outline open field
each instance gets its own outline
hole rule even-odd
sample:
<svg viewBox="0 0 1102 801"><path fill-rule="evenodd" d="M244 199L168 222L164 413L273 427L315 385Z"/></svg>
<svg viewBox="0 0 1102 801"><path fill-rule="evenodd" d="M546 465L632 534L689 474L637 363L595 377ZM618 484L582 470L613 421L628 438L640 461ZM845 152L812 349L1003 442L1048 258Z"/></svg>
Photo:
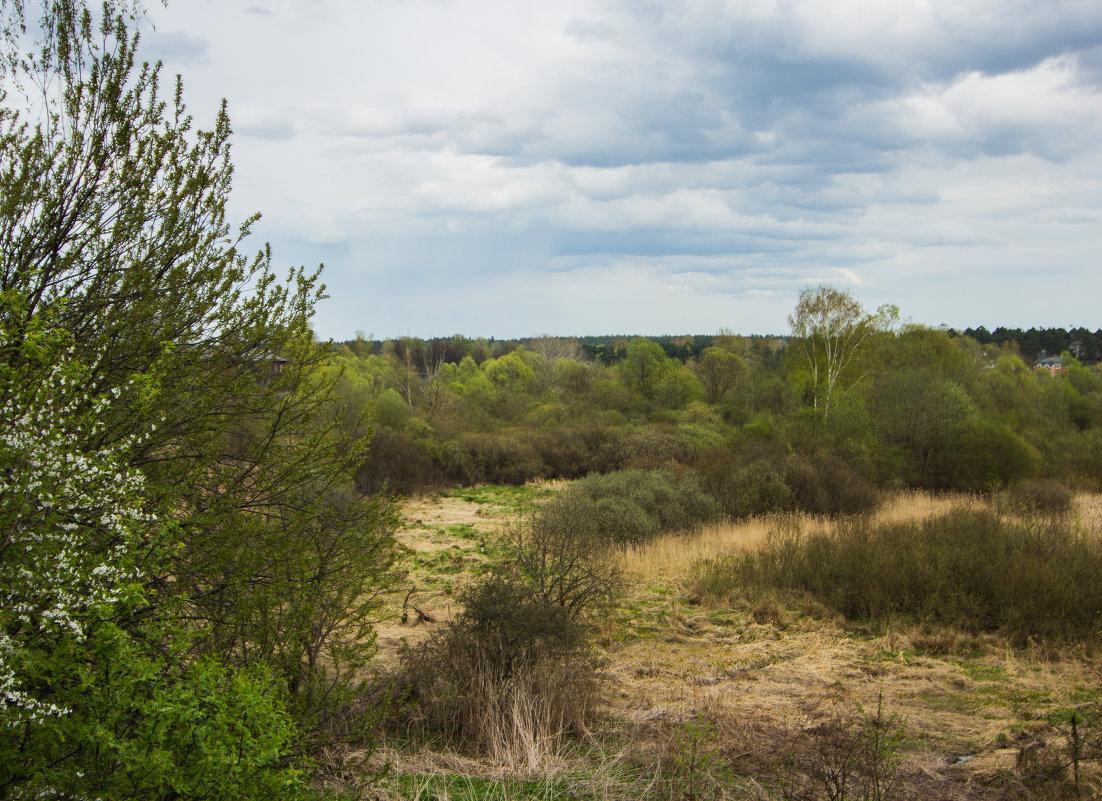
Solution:
<svg viewBox="0 0 1102 801"><path fill-rule="evenodd" d="M711 526L693 534L671 534L619 554L629 589L616 615L600 623L596 635L608 688L608 712L589 737L553 754L534 747L510 764L495 764L421 743L415 747L385 740L373 760L390 762L393 771L372 789L381 798L862 798L870 795L830 796L826 777L841 742L855 742L869 730L895 734L882 756L896 778L885 798L1075 798L1068 780L1053 780L1051 770L1068 756L1069 710L1100 699L1099 662L1083 648L1011 647L1003 638L928 626L852 625L824 609L793 608L777 597L716 609L693 602L690 581L699 562L758 547L770 536L773 520ZM408 549L406 567L414 595L393 598L392 617L378 627L383 664L396 666L400 644L420 642L456 614L455 593L503 555L500 531L530 504L548 496L555 488L532 486L521 488L489 488L412 501L406 506L400 539ZM876 513L884 521L916 520L980 501L963 497L905 494L893 498ZM1081 525L1092 533L1102 533L1102 497L1079 496L1075 510ZM1091 797L1094 763L1083 752L1080 797ZM802 519L806 531L831 525L828 520Z"/></svg>

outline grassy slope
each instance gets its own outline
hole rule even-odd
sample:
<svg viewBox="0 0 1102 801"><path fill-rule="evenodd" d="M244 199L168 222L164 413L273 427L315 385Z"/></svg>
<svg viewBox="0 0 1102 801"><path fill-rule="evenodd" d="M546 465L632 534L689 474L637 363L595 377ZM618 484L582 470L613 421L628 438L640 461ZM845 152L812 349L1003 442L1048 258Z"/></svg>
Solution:
<svg viewBox="0 0 1102 801"><path fill-rule="evenodd" d="M590 741L538 765L493 765L423 745L413 749L388 742L376 757L390 759L395 771L376 788L390 798L780 798L786 754L804 753L806 764L825 763L823 731L843 730L880 708L881 720L897 716L902 735L897 796L971 798L1028 797L1020 754L1037 754L1040 742L1055 756L1064 743L1063 711L1096 696L1100 687L1096 661L1083 653L1014 650L997 637L974 637L947 630L847 626L830 614L810 615L765 597L730 608L707 608L690 597L691 574L698 561L762 542L771 528L766 520L717 527L692 536L668 536L622 555L631 590L619 614L596 632L611 683L608 722ZM404 597L393 598L393 618L379 626L384 662L394 663L399 643L421 640L454 612L453 593L502 554L497 538L501 526L554 489L530 488L467 491L409 503L401 538L408 548L408 581L418 590L409 601L435 621L425 623L407 606L405 624L399 618ZM909 495L897 498L879 513L885 519L911 519L943 511L963 499ZM1102 533L1099 499L1080 499L1080 517L1093 531Z"/></svg>

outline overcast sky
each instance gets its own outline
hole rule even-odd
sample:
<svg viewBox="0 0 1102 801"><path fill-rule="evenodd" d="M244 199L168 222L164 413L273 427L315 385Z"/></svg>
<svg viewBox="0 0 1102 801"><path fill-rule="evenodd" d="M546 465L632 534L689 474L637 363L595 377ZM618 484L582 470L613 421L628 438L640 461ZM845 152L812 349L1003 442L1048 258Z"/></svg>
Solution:
<svg viewBox="0 0 1102 801"><path fill-rule="evenodd" d="M925 325L1102 326L1102 3L1097 0L204 0L169 0L168 8L153 5L142 54L183 75L187 104L200 124L227 98L234 129L234 215L262 212L256 243L271 242L277 266L324 264L330 294L315 318L318 335L346 340L358 329L377 337L451 335L510 337L558 334L782 333L802 287L823 283L850 291L868 307L897 303L904 317Z"/></svg>

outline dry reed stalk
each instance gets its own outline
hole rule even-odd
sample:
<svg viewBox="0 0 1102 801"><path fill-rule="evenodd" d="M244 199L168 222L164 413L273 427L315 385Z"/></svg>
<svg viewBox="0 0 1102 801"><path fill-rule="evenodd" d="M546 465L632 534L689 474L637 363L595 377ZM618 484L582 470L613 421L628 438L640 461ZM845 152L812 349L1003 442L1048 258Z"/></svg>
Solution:
<svg viewBox="0 0 1102 801"><path fill-rule="evenodd" d="M625 546L621 551L621 567L625 574L633 578L647 580L678 580L688 577L699 562L716 559L728 554L751 551L761 546L777 527L778 516L764 516L736 522L726 521L707 525L692 533L677 532L664 535L643 544ZM829 527L829 522L821 518L808 515L795 516L804 532L814 532Z"/></svg>
<svg viewBox="0 0 1102 801"><path fill-rule="evenodd" d="M643 544L626 546L621 552L621 567L626 575L636 579L657 581L684 579L701 561L712 560L729 554L751 551L761 546L777 528L781 521L794 522L804 534L828 531L834 526L830 520L816 516L797 514L763 516L741 521L725 521L703 526L699 531L669 533ZM880 507L873 520L878 523L920 521L962 508L973 509L989 507L988 502L970 495L956 494L937 494L921 491L907 491L895 494ZM1102 496L1094 507L1085 502L1082 508L1092 510L1097 516L1098 528L1102 531Z"/></svg>
<svg viewBox="0 0 1102 801"><path fill-rule="evenodd" d="M1076 515L1083 530L1089 533L1102 536L1102 495L1093 493L1083 493L1076 495L1073 502Z"/></svg>
<svg viewBox="0 0 1102 801"><path fill-rule="evenodd" d="M919 521L946 514L954 510L967 509L973 510L990 508L989 502L975 496L957 493L935 493L919 490L910 490L894 494L884 502L873 517L875 523L893 523Z"/></svg>

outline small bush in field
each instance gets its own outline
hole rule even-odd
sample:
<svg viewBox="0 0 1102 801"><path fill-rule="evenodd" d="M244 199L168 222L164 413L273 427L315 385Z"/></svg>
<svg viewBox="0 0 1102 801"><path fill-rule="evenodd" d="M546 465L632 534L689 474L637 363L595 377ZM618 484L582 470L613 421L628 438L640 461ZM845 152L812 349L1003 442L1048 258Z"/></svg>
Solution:
<svg viewBox="0 0 1102 801"><path fill-rule="evenodd" d="M469 486L480 484L523 484L531 480L543 477L545 470L544 463L528 435L517 433L470 433L462 435L457 439L446 444L440 457L444 471L453 482Z"/></svg>
<svg viewBox="0 0 1102 801"><path fill-rule="evenodd" d="M692 462L695 453L694 446L674 429L648 428L625 435L620 442L620 462L627 468L648 469L665 467Z"/></svg>
<svg viewBox="0 0 1102 801"><path fill-rule="evenodd" d="M718 517L722 512L715 500L703 490L693 474L678 476L667 470L626 470L604 475L591 475L574 483L537 513L537 520L546 525L582 527L597 541L604 543L643 542L665 531L687 530Z"/></svg>
<svg viewBox="0 0 1102 801"><path fill-rule="evenodd" d="M445 485L446 478L425 447L404 435L385 429L377 429L372 440L365 460L358 468L355 474L356 489L365 494L371 494L385 490L390 490L406 495L435 490Z"/></svg>
<svg viewBox="0 0 1102 801"><path fill-rule="evenodd" d="M535 441L535 446L546 467L547 477L554 478L575 479L593 473L604 473L617 469L620 463L619 434L613 429L595 425L583 428L558 428L541 433Z"/></svg>
<svg viewBox="0 0 1102 801"><path fill-rule="evenodd" d="M510 532L516 563L523 575L530 580L540 600L545 604L563 609L573 619L582 619L611 608L621 591L621 576L616 563L610 558L607 535L601 531L602 520L592 514L592 509L584 504L553 502L542 507L528 520L514 525Z"/></svg>
<svg viewBox="0 0 1102 801"><path fill-rule="evenodd" d="M879 502L879 493L866 479L845 463L832 457L822 457L807 461L793 455L787 461L785 472L785 482L792 490L795 509L813 514L833 516L843 514L857 514L873 510Z"/></svg>
<svg viewBox="0 0 1102 801"><path fill-rule="evenodd" d="M404 653L405 677L411 703L407 709L411 725L436 732L454 745L474 754L488 756L498 762L532 768L556 749L563 736L586 731L595 717L601 697L601 684L583 624L566 607L546 602L528 580L503 573L496 573L461 596L463 611L453 623L423 644Z"/></svg>
<svg viewBox="0 0 1102 801"><path fill-rule="evenodd" d="M970 492L989 492L1017 481L1033 477L1039 472L1041 459L1039 453L1020 436L1001 423L978 420L962 422L952 427L944 440L930 458L928 468L930 474L927 479L929 485L937 488L959 490Z"/></svg>
<svg viewBox="0 0 1102 801"><path fill-rule="evenodd" d="M1059 482L1049 479L1030 479L1013 484L1006 493L1006 497L1011 507L1028 512L1061 516L1071 512L1073 497L1069 489Z"/></svg>
<svg viewBox="0 0 1102 801"><path fill-rule="evenodd" d="M735 518L798 510L819 515L856 514L874 509L879 502L879 493L867 480L844 462L829 456L807 457L778 450L738 454L725 449L715 449L702 455L695 465L701 484L720 504L724 513Z"/></svg>
<svg viewBox="0 0 1102 801"><path fill-rule="evenodd" d="M897 617L958 627L972 631L1004 631L1020 642L1032 638L1062 641L1094 641L1102 618L1102 544L1055 519L1006 519L993 512L962 510L921 522L877 524L859 518L843 522L834 533L803 535L791 525L777 533L761 551L707 565L696 578L695 595L718 600L789 590L805 593L854 620L883 620Z"/></svg>

